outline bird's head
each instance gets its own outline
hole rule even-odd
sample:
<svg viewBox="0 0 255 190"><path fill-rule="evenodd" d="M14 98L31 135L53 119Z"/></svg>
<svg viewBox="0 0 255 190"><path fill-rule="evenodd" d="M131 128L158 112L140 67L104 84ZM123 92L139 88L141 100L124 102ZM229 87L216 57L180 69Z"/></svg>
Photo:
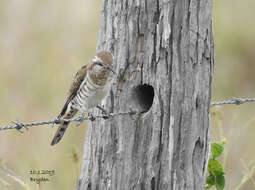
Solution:
<svg viewBox="0 0 255 190"><path fill-rule="evenodd" d="M105 51L100 51L102 52L97 53L93 58L91 62L89 67L93 74L98 75L107 75L111 73L115 74L115 71L113 69L113 63L114 63L113 59L113 55L109 52Z"/></svg>

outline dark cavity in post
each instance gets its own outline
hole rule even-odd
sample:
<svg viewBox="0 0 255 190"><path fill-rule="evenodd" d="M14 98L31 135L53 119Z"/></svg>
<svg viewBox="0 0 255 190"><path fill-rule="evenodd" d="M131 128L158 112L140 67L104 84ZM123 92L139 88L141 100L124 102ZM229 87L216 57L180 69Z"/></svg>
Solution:
<svg viewBox="0 0 255 190"><path fill-rule="evenodd" d="M134 87L131 92L131 95L132 109L134 109L134 111L147 112L151 107L153 103L154 95L154 89L151 85L145 84L141 85L139 85Z"/></svg>

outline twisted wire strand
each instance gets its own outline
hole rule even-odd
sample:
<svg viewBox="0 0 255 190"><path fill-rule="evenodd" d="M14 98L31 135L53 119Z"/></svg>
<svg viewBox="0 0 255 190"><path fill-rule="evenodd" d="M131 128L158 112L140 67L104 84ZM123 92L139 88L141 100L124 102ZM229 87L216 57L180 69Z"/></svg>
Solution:
<svg viewBox="0 0 255 190"><path fill-rule="evenodd" d="M13 125L4 126L0 127L0 131L2 130L6 130L15 129L22 133L24 133L20 130L23 128L26 128L27 130L31 127L47 125L52 124L58 124L62 122L82 122L85 120L89 120L93 121L100 118L107 119L111 117L121 116L126 115L133 115L139 113L144 113L142 112L133 111L129 111L127 112L111 113L107 115L101 115L93 116L91 115L87 117L81 116L82 115L69 119L55 119L47 121L37 122L26 123L26 124L20 122L14 121L11 122L15 124Z"/></svg>
<svg viewBox="0 0 255 190"><path fill-rule="evenodd" d="M255 101L255 98L231 98L233 99L217 102L212 102L211 105L212 106L222 105L229 104L239 105L244 103L253 102Z"/></svg>
<svg viewBox="0 0 255 190"><path fill-rule="evenodd" d="M26 124L15 121L13 121L11 122L15 124L14 125L4 126L0 127L0 131L2 130L6 130L15 129L22 133L21 129L24 128L28 130L31 127L47 125L52 124L58 124L61 122L82 122L85 120L89 120L93 121L100 118L107 119L111 117L121 116L128 115L132 115L140 113L144 113L145 112L131 111L126 111L128 112L111 113L108 115L101 115L93 116L91 115L87 117L81 116L76 117L71 119L55 119L47 121L37 122L26 123ZM251 102L255 102L255 98L231 98L233 99L217 102L213 102L209 105L212 107L212 106L216 106L230 104L239 105L245 103Z"/></svg>

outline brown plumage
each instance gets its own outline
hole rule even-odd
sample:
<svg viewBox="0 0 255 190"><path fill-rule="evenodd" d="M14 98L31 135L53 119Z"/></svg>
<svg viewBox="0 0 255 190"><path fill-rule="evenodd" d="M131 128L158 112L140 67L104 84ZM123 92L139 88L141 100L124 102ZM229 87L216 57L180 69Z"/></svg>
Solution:
<svg viewBox="0 0 255 190"><path fill-rule="evenodd" d="M64 119L69 119L73 117L78 111L85 112L101 103L102 100L105 96L109 90L111 85L113 72L112 67L113 61L113 57L111 53L104 51L97 54L87 66L83 66L76 74L70 89L68 95L67 99L58 117ZM68 126L69 122L61 122L55 135L51 143L53 145L59 142L63 136Z"/></svg>

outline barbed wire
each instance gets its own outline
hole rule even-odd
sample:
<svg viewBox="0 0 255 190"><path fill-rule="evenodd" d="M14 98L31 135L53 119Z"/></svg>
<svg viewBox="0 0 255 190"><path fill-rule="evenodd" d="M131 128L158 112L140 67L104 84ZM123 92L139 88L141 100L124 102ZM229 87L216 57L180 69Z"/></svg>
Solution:
<svg viewBox="0 0 255 190"><path fill-rule="evenodd" d="M17 121L13 121L11 122L15 124L13 125L3 126L1 127L0 125L0 131L2 130L6 130L15 129L22 133L21 129L24 128L27 130L31 127L47 125L53 124L52 125L61 123L62 122L77 122L80 124L85 120L89 120L93 121L100 118L105 119L107 119L113 117L124 115L132 115L140 113L144 113L145 112L131 111L126 111L128 112L109 113L111 114L99 115L95 116L91 115L87 116L87 117L80 115L71 119L63 119L59 118L47 121L37 122L26 123L26 124ZM211 107L216 106L230 104L240 105L241 104L251 102L255 102L255 98L231 98L233 99L217 102L212 102L210 105Z"/></svg>
<svg viewBox="0 0 255 190"><path fill-rule="evenodd" d="M27 130L31 127L47 125L53 124L58 124L62 122L78 122L79 124L79 125L85 120L89 120L93 121L100 118L104 119L108 119L112 117L124 115L132 115L140 113L144 113L145 112L131 111L126 111L128 112L123 112L113 113L102 115L98 115L94 116L90 114L90 115L86 117L82 115L80 115L71 119L64 119L58 118L51 120L47 121L37 122L26 123L26 124L16 121L10 121L15 124L14 125L4 126L0 127L0 131L3 130L17 129L20 133L24 133L20 130L23 128L27 129Z"/></svg>
<svg viewBox="0 0 255 190"><path fill-rule="evenodd" d="M245 103L251 102L255 102L255 98L232 98L231 100L227 100L218 102L212 102L210 106L215 106L219 105L232 104L239 105Z"/></svg>

